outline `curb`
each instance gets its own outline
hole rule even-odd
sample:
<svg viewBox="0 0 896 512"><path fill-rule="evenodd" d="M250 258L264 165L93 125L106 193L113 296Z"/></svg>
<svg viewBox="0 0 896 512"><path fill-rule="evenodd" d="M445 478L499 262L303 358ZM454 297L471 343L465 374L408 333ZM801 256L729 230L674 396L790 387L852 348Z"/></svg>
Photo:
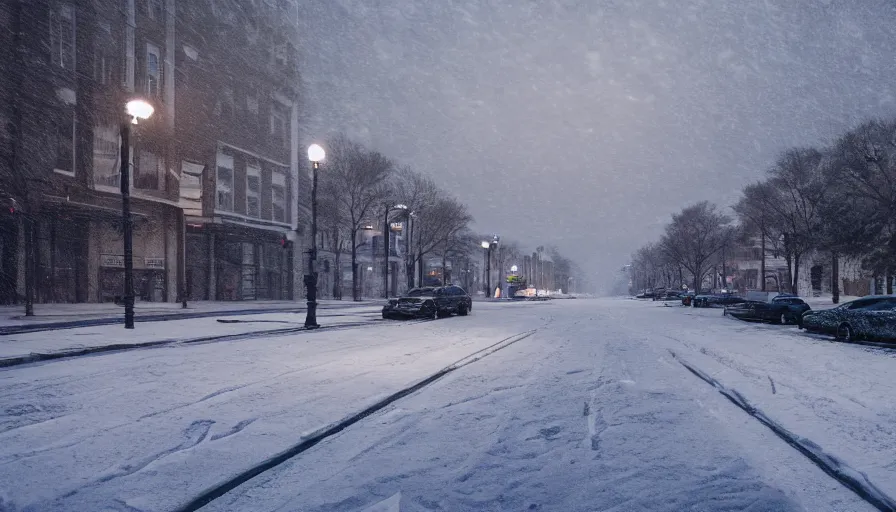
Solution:
<svg viewBox="0 0 896 512"><path fill-rule="evenodd" d="M135 323L214 317L219 316L243 316L256 314L301 312L305 311L305 307L292 306L260 309L242 309L222 311L201 311L189 313L164 313L135 316ZM45 322L25 325L5 326L0 326L0 336L38 332L61 330L76 328L123 324L125 320L121 316L56 322ZM372 305L362 302L346 302L345 306L338 304L333 308L322 308L319 304L318 309L338 309L345 307Z"/></svg>

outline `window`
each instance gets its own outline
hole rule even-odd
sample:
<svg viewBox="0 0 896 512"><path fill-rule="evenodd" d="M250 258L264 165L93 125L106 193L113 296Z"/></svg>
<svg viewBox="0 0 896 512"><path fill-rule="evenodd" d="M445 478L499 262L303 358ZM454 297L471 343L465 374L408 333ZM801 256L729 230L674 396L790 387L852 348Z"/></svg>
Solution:
<svg viewBox="0 0 896 512"><path fill-rule="evenodd" d="M146 48L146 91L148 95L157 96L161 95L161 64L159 48L152 44L147 43Z"/></svg>
<svg viewBox="0 0 896 512"><path fill-rule="evenodd" d="M63 109L60 113L59 119L56 128L54 144L56 152L54 167L57 171L74 174L75 144L74 146L75 134L75 114L73 110L69 109Z"/></svg>
<svg viewBox="0 0 896 512"><path fill-rule="evenodd" d="M145 9L148 17L153 20L163 20L164 15L162 0L145 0L146 4Z"/></svg>
<svg viewBox="0 0 896 512"><path fill-rule="evenodd" d="M261 181L261 169L257 166L252 164L248 164L246 170L246 181L247 179L246 194L247 198L246 209L247 215L251 217L260 217L260 203Z"/></svg>
<svg viewBox="0 0 896 512"><path fill-rule="evenodd" d="M75 64L75 12L72 4L63 4L51 11L50 22L51 62L56 65L64 69L74 70Z"/></svg>
<svg viewBox="0 0 896 512"><path fill-rule="evenodd" d="M286 215L286 174L281 170L274 170L272 173L272 220L279 222L287 222Z"/></svg>
<svg viewBox="0 0 896 512"><path fill-rule="evenodd" d="M154 153L142 150L139 153L139 160L134 175L134 188L153 190L165 190L165 169L164 160Z"/></svg>
<svg viewBox="0 0 896 512"><path fill-rule="evenodd" d="M282 112L276 109L276 106L272 106L271 117L271 134L276 144L283 146L287 146L289 141L288 130L288 123L287 116Z"/></svg>
<svg viewBox="0 0 896 512"><path fill-rule="evenodd" d="M107 119L98 120L93 130L93 177L95 185L99 186L120 187L120 167L119 163L120 153L120 129L113 120Z"/></svg>
<svg viewBox="0 0 896 512"><path fill-rule="evenodd" d="M233 157L222 153L218 153L217 158L217 167L216 184L217 196L216 209L222 211L227 211L232 212L234 208L233 193L234 178L233 161Z"/></svg>
<svg viewBox="0 0 896 512"><path fill-rule="evenodd" d="M104 22L98 26L94 44L93 75L94 80L99 83L106 84L112 83L114 75L115 59L115 41L112 35L111 24Z"/></svg>
<svg viewBox="0 0 896 512"><path fill-rule="evenodd" d="M257 97L251 95L247 95L246 100L246 108L248 112L258 116L259 110L259 103Z"/></svg>

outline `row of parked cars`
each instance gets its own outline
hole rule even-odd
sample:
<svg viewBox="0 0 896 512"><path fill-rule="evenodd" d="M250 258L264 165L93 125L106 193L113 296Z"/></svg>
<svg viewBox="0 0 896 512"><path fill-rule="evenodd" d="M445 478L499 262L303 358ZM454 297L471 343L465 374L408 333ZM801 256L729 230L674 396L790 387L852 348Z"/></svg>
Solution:
<svg viewBox="0 0 896 512"><path fill-rule="evenodd" d="M829 334L842 341L856 341L860 340L896 343L896 295L874 295L847 302L829 309L814 310L800 297L789 294L778 294L766 300L748 299L734 293L697 294L681 291L654 291L651 298L655 300L680 300L683 305L697 307L723 307L725 315L745 320L769 322L783 324L796 324L799 328L811 333Z"/></svg>

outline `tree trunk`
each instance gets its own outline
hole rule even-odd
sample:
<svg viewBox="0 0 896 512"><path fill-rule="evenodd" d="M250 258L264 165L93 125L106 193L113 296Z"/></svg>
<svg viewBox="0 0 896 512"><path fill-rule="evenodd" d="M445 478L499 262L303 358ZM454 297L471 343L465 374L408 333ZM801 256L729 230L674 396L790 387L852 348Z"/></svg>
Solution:
<svg viewBox="0 0 896 512"><path fill-rule="evenodd" d="M793 255L793 269L792 280L791 293L798 296L799 280L799 267L801 255L798 253Z"/></svg>
<svg viewBox="0 0 896 512"><path fill-rule="evenodd" d="M333 283L333 298L337 300L342 300L342 283L341 260L341 249L338 247L334 253Z"/></svg>
<svg viewBox="0 0 896 512"><path fill-rule="evenodd" d="M766 234L763 229L761 232L761 249L760 272L760 287L761 291L765 292L767 291L766 276Z"/></svg>
<svg viewBox="0 0 896 512"><path fill-rule="evenodd" d="M793 255L789 252L785 252L785 259L787 267L788 276L788 288L792 288L794 280L793 279ZM779 282L778 290L779 292L783 291L780 283Z"/></svg>
<svg viewBox="0 0 896 512"><path fill-rule="evenodd" d="M694 294L700 294L701 269L698 265L694 270L693 282L694 286Z"/></svg>
<svg viewBox="0 0 896 512"><path fill-rule="evenodd" d="M415 258L411 255L406 263L406 270L407 286L409 290L415 287Z"/></svg>
<svg viewBox="0 0 896 512"><path fill-rule="evenodd" d="M419 267L418 270L418 276L419 286L424 286L424 270L423 253L419 251L418 256Z"/></svg>
<svg viewBox="0 0 896 512"><path fill-rule="evenodd" d="M357 229L353 228L351 231L351 248L352 281L353 297L353 301L360 301L361 299L359 291L357 257L357 242L356 244Z"/></svg>
<svg viewBox="0 0 896 512"><path fill-rule="evenodd" d="M839 258L836 252L832 252L832 280L831 284L832 288L832 300L833 304L838 304L840 299L839 274Z"/></svg>
<svg viewBox="0 0 896 512"><path fill-rule="evenodd" d="M886 292L889 296L893 294L893 283L894 277L892 272L889 268L886 274Z"/></svg>
<svg viewBox="0 0 896 512"><path fill-rule="evenodd" d="M442 262L441 260L442 266L442 283L443 287L448 285L447 280L447 276L446 259L446 255L443 251L442 258Z"/></svg>

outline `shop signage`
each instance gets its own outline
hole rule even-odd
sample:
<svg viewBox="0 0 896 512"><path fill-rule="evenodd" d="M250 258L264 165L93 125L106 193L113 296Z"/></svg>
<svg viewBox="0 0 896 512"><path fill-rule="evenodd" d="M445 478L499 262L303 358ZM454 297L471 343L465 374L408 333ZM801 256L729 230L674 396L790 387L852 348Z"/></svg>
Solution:
<svg viewBox="0 0 896 512"><path fill-rule="evenodd" d="M165 269L165 258L144 258L144 262L145 268L152 269Z"/></svg>
<svg viewBox="0 0 896 512"><path fill-rule="evenodd" d="M124 255L101 254L100 265L102 267L120 268L124 268Z"/></svg>
<svg viewBox="0 0 896 512"><path fill-rule="evenodd" d="M390 226L390 230L393 232L402 232L403 230L403 224L401 223L391 223Z"/></svg>

